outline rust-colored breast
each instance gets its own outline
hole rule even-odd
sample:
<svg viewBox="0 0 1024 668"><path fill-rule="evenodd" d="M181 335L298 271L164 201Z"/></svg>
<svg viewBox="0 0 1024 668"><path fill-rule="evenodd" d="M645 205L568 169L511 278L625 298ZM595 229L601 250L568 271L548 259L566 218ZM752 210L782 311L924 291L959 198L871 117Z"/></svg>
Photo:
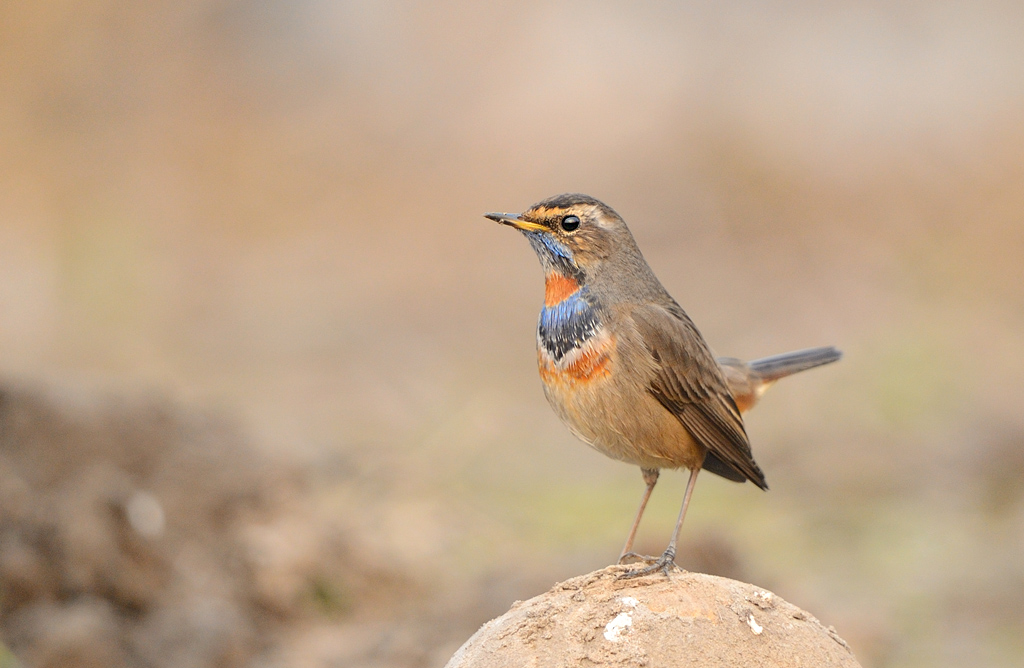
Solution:
<svg viewBox="0 0 1024 668"><path fill-rule="evenodd" d="M546 276L545 285L545 306L550 307L557 305L576 292L580 289L580 284L574 279L563 275L559 273L551 273Z"/></svg>

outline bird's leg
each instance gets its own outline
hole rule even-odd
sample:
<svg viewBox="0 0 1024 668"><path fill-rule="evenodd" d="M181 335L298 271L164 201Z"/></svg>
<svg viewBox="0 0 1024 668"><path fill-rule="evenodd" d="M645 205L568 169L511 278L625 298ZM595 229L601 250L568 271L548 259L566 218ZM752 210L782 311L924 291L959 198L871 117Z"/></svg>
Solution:
<svg viewBox="0 0 1024 668"><path fill-rule="evenodd" d="M684 520L700 467L696 466L691 470L679 516L669 544L662 556L652 564L646 568L629 571L619 576L621 578L632 578L656 572L660 570L667 576L671 568L675 566L674 560L676 551L678 537Z"/></svg>
<svg viewBox="0 0 1024 668"><path fill-rule="evenodd" d="M625 558L630 557L640 557L631 551L636 534L647 504L659 477L659 469L647 469L641 468L642 475L647 487L642 497L636 516L617 563L622 563Z"/></svg>

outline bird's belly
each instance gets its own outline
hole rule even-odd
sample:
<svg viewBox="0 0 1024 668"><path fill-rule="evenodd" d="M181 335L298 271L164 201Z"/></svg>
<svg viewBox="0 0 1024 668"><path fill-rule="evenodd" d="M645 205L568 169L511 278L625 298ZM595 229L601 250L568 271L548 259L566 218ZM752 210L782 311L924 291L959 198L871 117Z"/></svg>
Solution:
<svg viewBox="0 0 1024 668"><path fill-rule="evenodd" d="M543 345L538 346L538 362L546 396L554 411L577 437L609 457L648 468L699 468L705 453L678 420L661 405L647 390L647 379L626 368L619 353L615 336L602 329L557 360Z"/></svg>

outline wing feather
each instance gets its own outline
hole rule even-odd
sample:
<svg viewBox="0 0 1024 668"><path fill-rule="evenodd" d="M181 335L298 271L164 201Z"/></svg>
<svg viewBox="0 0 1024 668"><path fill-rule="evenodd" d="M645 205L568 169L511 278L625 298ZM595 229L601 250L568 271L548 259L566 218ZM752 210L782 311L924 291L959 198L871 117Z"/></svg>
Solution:
<svg viewBox="0 0 1024 668"><path fill-rule="evenodd" d="M656 371L648 389L653 396L683 424L697 442L709 451L704 467L712 472L733 480L749 480L762 489L767 489L764 475L754 460L741 416L717 362L693 323L681 308L674 303L668 307L657 305L643 305L632 313L640 334L655 362Z"/></svg>

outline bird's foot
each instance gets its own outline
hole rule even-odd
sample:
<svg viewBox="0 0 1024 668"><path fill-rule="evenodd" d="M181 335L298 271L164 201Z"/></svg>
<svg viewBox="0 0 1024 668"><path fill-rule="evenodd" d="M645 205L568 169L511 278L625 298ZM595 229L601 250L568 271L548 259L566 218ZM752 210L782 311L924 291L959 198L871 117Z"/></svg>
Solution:
<svg viewBox="0 0 1024 668"><path fill-rule="evenodd" d="M644 555L634 552L627 552L620 556L617 562L618 565L622 565L626 563L633 563L642 562L647 564L651 564L657 561L659 557Z"/></svg>
<svg viewBox="0 0 1024 668"><path fill-rule="evenodd" d="M630 579L647 575L661 571L668 577L671 571L680 568L674 563L675 551L671 547L664 552L662 556L656 559L649 557L640 557L645 562L650 564L644 568L641 568L628 571L618 575L617 579Z"/></svg>

